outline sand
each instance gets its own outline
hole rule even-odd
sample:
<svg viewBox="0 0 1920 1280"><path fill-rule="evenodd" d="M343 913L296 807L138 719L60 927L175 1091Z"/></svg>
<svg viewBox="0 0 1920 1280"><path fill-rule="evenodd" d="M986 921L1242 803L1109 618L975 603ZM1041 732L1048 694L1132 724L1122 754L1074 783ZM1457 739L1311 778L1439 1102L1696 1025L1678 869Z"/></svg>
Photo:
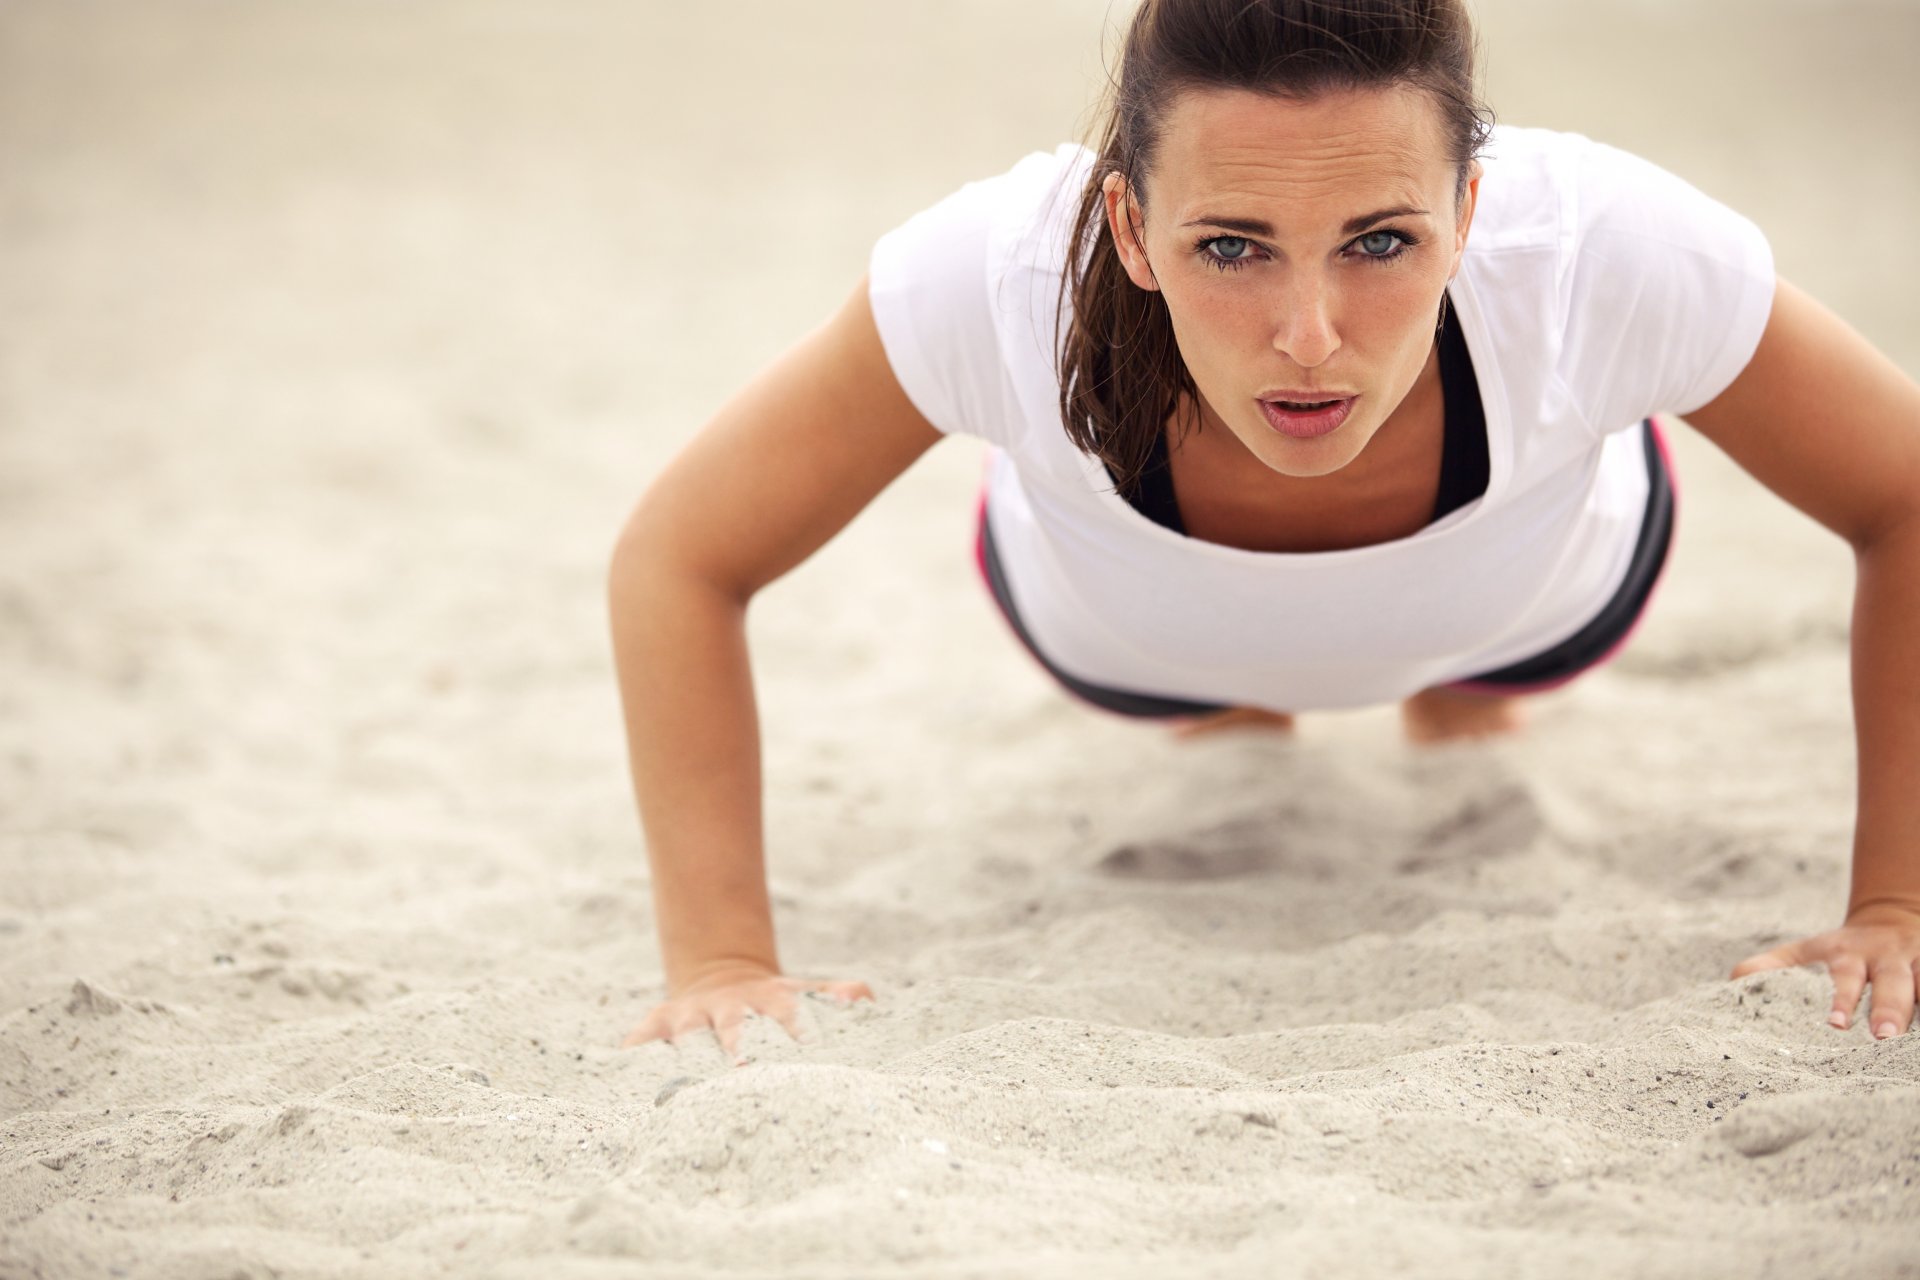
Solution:
<svg viewBox="0 0 1920 1280"><path fill-rule="evenodd" d="M878 234L956 185L1077 134L1100 69L1102 4L691 4L15 2L0 7L0 1276L1700 1276L1920 1276L1920 1039L1829 1030L1820 970L1724 978L1750 952L1839 923L1852 824L1848 549L1679 425L1680 539L1651 617L1611 667L1538 702L1523 738L1414 749L1390 708L1303 716L1294 739L1231 733L1187 743L1072 702L1014 644L970 565L977 442L941 444L749 615L764 730L771 878L788 969L872 983L874 1004L805 1004L806 1044L758 1020L737 1070L708 1041L617 1047L662 992L644 852L629 792L602 595L610 538L646 481L743 378L838 304ZM1759 221L1788 274L1914 371L1920 370L1916 12L1910 5L1730 0L1612 6L1484 4L1492 97L1502 119L1578 129L1661 161Z"/></svg>

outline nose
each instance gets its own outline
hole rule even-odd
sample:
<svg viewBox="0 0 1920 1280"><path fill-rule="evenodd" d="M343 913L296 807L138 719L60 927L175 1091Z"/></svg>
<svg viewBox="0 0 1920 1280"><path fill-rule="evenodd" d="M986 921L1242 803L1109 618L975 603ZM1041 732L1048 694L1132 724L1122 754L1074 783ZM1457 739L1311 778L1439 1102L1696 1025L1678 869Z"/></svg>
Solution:
<svg viewBox="0 0 1920 1280"><path fill-rule="evenodd" d="M1279 310L1274 322L1273 346L1303 368L1313 368L1325 362L1341 346L1334 315L1335 299L1325 273L1309 270L1294 270L1279 300Z"/></svg>

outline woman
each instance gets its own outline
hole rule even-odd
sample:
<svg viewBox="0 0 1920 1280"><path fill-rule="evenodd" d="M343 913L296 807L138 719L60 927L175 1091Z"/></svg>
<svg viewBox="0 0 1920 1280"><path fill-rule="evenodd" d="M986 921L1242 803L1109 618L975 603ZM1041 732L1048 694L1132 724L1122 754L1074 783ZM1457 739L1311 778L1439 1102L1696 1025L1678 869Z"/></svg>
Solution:
<svg viewBox="0 0 1920 1280"><path fill-rule="evenodd" d="M1172 717L1188 731L1247 721L1286 727L1295 711L1397 701L1416 741L1516 730L1522 694L1569 680L1614 653L1644 608L1664 562L1674 506L1669 462L1654 413L1679 413L1763 483L1852 543L1859 567L1853 653L1861 780L1853 884L1842 927L1744 960L1733 972L1824 962L1835 980L1830 1023L1843 1029L1869 982L1874 1035L1903 1033L1912 1020L1920 950L1920 621L1920 389L1833 315L1775 276L1768 244L1753 224L1648 162L1568 133L1488 127L1473 91L1472 33L1459 0L1146 0L1131 23L1112 112L1097 154L1069 145L964 188L880 239L864 279L837 315L744 389L654 482L624 530L610 573L615 646L669 989L627 1044L712 1027L732 1056L748 1010L775 1016L793 1033L796 993L871 998L864 983L794 980L778 969L763 870L756 723L742 620L751 595L810 555L931 445L957 431L993 441L979 515L980 571L1018 638L1076 695L1119 714Z"/></svg>

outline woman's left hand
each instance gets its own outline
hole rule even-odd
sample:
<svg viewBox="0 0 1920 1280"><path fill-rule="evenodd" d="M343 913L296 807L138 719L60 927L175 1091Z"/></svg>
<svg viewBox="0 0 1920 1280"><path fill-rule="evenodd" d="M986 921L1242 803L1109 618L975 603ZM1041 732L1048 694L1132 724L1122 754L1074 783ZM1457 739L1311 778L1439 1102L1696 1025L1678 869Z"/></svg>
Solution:
<svg viewBox="0 0 1920 1280"><path fill-rule="evenodd" d="M1867 983L1873 988L1869 1025L1876 1039L1905 1033L1914 1018L1917 979L1920 975L1920 909L1878 904L1853 911L1841 928L1788 943L1745 959L1730 973L1733 980L1762 971L1824 962L1834 982L1834 999L1829 1024L1845 1031Z"/></svg>

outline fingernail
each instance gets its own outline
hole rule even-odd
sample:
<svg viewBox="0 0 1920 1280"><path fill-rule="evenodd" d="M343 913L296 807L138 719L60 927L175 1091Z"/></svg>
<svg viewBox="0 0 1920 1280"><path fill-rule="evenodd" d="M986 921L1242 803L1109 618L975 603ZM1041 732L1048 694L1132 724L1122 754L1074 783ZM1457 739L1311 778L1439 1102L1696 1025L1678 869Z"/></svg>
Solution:
<svg viewBox="0 0 1920 1280"><path fill-rule="evenodd" d="M1847 1026L1848 1021L1847 1016L1843 1013L1838 1011L1830 1012L1829 1019L1830 1025L1838 1029L1844 1030Z"/></svg>
<svg viewBox="0 0 1920 1280"><path fill-rule="evenodd" d="M1875 1028L1876 1037L1883 1039L1891 1037L1896 1033L1895 1023L1890 1022L1881 1022Z"/></svg>

